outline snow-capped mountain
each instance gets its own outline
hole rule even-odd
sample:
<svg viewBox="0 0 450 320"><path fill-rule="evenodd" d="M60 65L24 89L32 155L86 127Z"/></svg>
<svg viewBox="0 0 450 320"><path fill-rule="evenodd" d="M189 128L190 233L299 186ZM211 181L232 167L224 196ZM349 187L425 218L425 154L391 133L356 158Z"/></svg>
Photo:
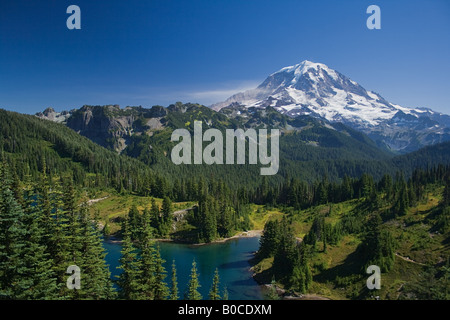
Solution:
<svg viewBox="0 0 450 320"><path fill-rule="evenodd" d="M415 150L423 146L450 140L450 117L446 115L423 108L408 108L388 102L376 92L368 91L354 81L323 64L308 61L304 61L299 64L284 68L272 74L257 88L233 95L225 101L211 106L215 110L240 106L261 108L272 107L284 114L294 117L301 115L308 115L325 119L331 122L342 122L367 134L380 145L399 152L407 152Z"/></svg>

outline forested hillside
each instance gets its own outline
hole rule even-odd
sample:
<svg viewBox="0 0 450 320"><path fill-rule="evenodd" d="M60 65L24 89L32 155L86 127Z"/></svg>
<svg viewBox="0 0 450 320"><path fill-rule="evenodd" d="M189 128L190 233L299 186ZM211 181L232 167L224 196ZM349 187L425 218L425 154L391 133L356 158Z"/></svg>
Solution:
<svg viewBox="0 0 450 320"><path fill-rule="evenodd" d="M44 172L51 177L58 177L66 173L72 176L76 185L91 188L112 188L118 191L125 190L131 192L143 192L149 183L155 180L156 175L150 168L139 161L129 157L119 155L96 144L63 125L31 116L8 111L0 110L0 151L4 160L8 163L20 180L37 180L40 173Z"/></svg>
<svg viewBox="0 0 450 320"><path fill-rule="evenodd" d="M31 116L0 110L1 183L0 206L0 294L7 299L109 299L117 297L131 299L166 299L172 295L154 239L164 238L193 243L209 242L230 237L243 231L264 229L254 268L257 279L263 283L276 285L296 294L313 294L333 298L365 299L373 296L364 287L364 268L369 264L377 264L392 283L376 294L389 299L430 297L434 299L446 298L449 243L449 175L450 142L432 146L398 158L379 149L364 135L340 125L334 126L306 117L291 122L278 113L255 114L244 123L197 105L177 105L170 106L162 128L150 129L151 133L134 135L121 154L98 145L63 125ZM239 166L175 165L170 161L171 131L181 125L192 132L193 120L217 123L221 130L255 121L256 127L277 125L287 121L281 137L281 172L274 177L259 176L259 166L245 165ZM121 264L123 272L114 289L105 263L102 236L117 235L124 241ZM70 291L65 287L66 267L76 264L90 270L91 284L80 291ZM143 272L151 275L148 283L138 276ZM89 202L97 195L102 195L103 202ZM184 212L182 216L174 216L179 210ZM420 279L429 279L432 286ZM273 291L268 295L277 298Z"/></svg>
<svg viewBox="0 0 450 320"><path fill-rule="evenodd" d="M256 277L260 282L284 288L286 296L318 295L333 299L369 299L377 296L382 299L449 299L450 246L450 167L441 166L428 170L416 170L408 181L401 174L393 178L387 174L379 181L375 181L369 176L364 176L358 181L348 180L336 188L329 185L319 189L319 201L302 207L294 197L288 205L279 207L282 213L273 215L265 225L254 267ZM369 265L375 265L381 268L382 290L369 291L366 286L366 270ZM271 298L280 298L271 290Z"/></svg>

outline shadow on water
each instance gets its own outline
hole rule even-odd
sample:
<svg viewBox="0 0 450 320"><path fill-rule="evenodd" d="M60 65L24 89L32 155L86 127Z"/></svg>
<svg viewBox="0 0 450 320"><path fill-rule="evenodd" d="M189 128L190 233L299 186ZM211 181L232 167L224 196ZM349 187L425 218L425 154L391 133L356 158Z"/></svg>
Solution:
<svg viewBox="0 0 450 320"><path fill-rule="evenodd" d="M217 267L220 269L230 269L234 268L241 269L249 266L248 260L239 260L241 261L236 261L225 263L222 264Z"/></svg>

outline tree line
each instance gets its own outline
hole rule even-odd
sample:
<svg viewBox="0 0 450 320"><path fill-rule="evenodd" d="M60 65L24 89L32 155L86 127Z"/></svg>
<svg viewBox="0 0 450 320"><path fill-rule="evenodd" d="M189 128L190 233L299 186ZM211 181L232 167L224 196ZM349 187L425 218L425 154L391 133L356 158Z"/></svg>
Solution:
<svg viewBox="0 0 450 320"><path fill-rule="evenodd" d="M385 175L377 182L369 175L365 174L359 179L345 178L340 184L327 182L326 179L311 185L303 184L292 180L281 185L279 190L283 190L275 203L270 196L275 194L272 189L262 185L256 195L264 199L264 194L270 205L276 203L287 212L281 220L269 220L265 225L256 257L260 260L272 257L273 261L270 273L275 281L284 284L286 287L301 293L306 292L312 281L311 269L308 261L319 252L327 253L328 247L338 245L344 236L352 234L357 236L362 240L357 249L359 269L362 275L370 264L379 266L382 272L389 272L394 265L395 251L398 245L391 232L383 227L383 222L407 214L410 207L427 198L429 185L443 186L442 199L434 214L434 230L444 233L449 232L450 192L450 167L440 165L432 168L414 170L412 175L407 181L400 172L393 178L389 175ZM292 220L298 212L295 208L308 208L321 205L329 209L315 215L309 230L302 239L296 239L292 230ZM333 203L358 199L356 207L332 224L325 219L332 214ZM442 278L441 274L434 270L436 277Z"/></svg>
<svg viewBox="0 0 450 320"><path fill-rule="evenodd" d="M166 283L166 272L160 252L154 241L155 233L167 232L164 225L171 210L171 203L168 198L163 201L162 215L155 212L153 217L147 210L141 216L135 207L131 208L123 227L123 244L119 267L122 271L117 280L111 279L109 267L106 263L102 235L96 217L91 214L87 202L77 204L76 190L71 176L65 176L51 183L44 170L38 183L22 183L14 172L11 174L8 164L4 161L0 165L0 299L41 300L57 300L61 299L84 300L129 299L135 300L148 299L180 299L174 260L172 266L172 274L170 286ZM195 300L203 298L198 290L200 286L195 260L193 262L189 284L183 298ZM229 298L227 290L219 291L219 273L216 269L208 298L216 300ZM70 266L77 266L81 271L81 287L74 289L67 285L69 276L67 272ZM114 283L118 285L118 291L114 287Z"/></svg>

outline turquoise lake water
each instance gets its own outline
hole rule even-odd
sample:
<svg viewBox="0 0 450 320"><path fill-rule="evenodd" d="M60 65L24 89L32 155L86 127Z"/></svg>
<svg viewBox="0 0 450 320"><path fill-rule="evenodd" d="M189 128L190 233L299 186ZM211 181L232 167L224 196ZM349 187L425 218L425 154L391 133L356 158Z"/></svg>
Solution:
<svg viewBox="0 0 450 320"><path fill-rule="evenodd" d="M166 260L165 266L167 273L166 283L170 285L172 260L175 260L177 272L179 296L182 298L187 288L188 282L193 260L197 262L197 269L199 273L199 279L201 286L199 290L204 299L208 299L208 295L212 282L215 269L218 268L220 277L220 288L221 294L225 285L226 285L230 300L254 300L263 299L260 287L252 277L249 261L259 246L259 237L253 237L249 238L239 238L230 240L223 243L217 243L198 246L174 243L170 242L159 242L160 250L162 258ZM105 242L104 245L107 252L106 260L109 265L112 276L118 275L121 271L117 268L120 257L121 244L115 243Z"/></svg>

